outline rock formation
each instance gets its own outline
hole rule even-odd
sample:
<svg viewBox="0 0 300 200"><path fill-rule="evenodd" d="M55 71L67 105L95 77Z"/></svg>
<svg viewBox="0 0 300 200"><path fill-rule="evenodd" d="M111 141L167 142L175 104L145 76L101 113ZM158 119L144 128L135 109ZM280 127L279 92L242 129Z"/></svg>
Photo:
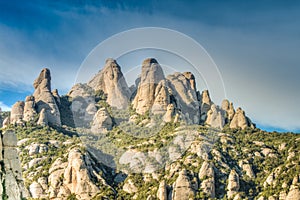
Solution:
<svg viewBox="0 0 300 200"><path fill-rule="evenodd" d="M179 175L174 184L173 188L173 195L172 200L189 200L191 197L193 200L195 193L194 195L194 191L192 188L191 182L188 176L187 175L187 171L185 170L181 170L183 171L180 171Z"/></svg>
<svg viewBox="0 0 300 200"><path fill-rule="evenodd" d="M73 115L74 122L76 127L89 127L93 120L94 116L95 115L97 111L95 99L95 95L94 91L91 87L86 84L80 84L80 83L73 86L67 95L71 98L72 102L71 106L71 110Z"/></svg>
<svg viewBox="0 0 300 200"><path fill-rule="evenodd" d="M174 106L173 104L169 104L167 107L167 110L163 118L163 121L166 122L171 122L172 120L173 115L174 117Z"/></svg>
<svg viewBox="0 0 300 200"><path fill-rule="evenodd" d="M200 122L200 103L197 97L197 93L195 89L195 84L194 77L190 72L187 72L183 73L175 73L166 77L169 82L169 85L171 89L172 93L172 97L174 98L174 104L178 110L180 110L183 120L184 120L189 124L199 124Z"/></svg>
<svg viewBox="0 0 300 200"><path fill-rule="evenodd" d="M24 103L23 101L20 101L16 102L13 106L11 111L10 122L12 124L16 124L18 125L23 124L23 117L24 107Z"/></svg>
<svg viewBox="0 0 300 200"><path fill-rule="evenodd" d="M3 199L14 200L18 200L24 198L28 196L28 192L25 188L22 175L22 171L16 147L17 145L17 138L14 132L10 130L6 130L2 135L2 141L0 141L0 148L1 152L0 161L4 163L1 168L1 178L2 182L0 185L0 195Z"/></svg>
<svg viewBox="0 0 300 200"><path fill-rule="evenodd" d="M230 123L230 128L240 128L245 129L246 127L250 127L251 125L248 120L246 116L245 117L245 113L241 108L237 108L236 112L233 117L232 121Z"/></svg>
<svg viewBox="0 0 300 200"><path fill-rule="evenodd" d="M206 194L211 198L215 198L215 183L214 168L213 164L211 164L206 161L204 161L200 169L199 174L199 179L202 180L201 184L201 188L205 194Z"/></svg>
<svg viewBox="0 0 300 200"><path fill-rule="evenodd" d="M159 187L157 193L157 198L160 200L168 200L167 195L167 186L165 181L164 180L160 182Z"/></svg>
<svg viewBox="0 0 300 200"><path fill-rule="evenodd" d="M225 118L227 123L228 123L232 120L235 113L234 106L233 108L233 103L228 101L227 99L226 99L222 101L222 105L221 106L222 110L226 111L225 112Z"/></svg>
<svg viewBox="0 0 300 200"><path fill-rule="evenodd" d="M34 119L34 118L36 115L37 114L35 108L35 100L33 96L27 96L25 100L25 104L24 109L23 120L26 122L35 120Z"/></svg>
<svg viewBox="0 0 300 200"><path fill-rule="evenodd" d="M212 104L210 109L207 114L206 124L209 124L211 127L216 128L222 129L223 128L225 124L225 120L222 114L220 109L214 104Z"/></svg>
<svg viewBox="0 0 300 200"><path fill-rule="evenodd" d="M210 98L208 90L204 90L201 95L201 119L202 121L206 121L208 111L209 111L212 104L212 102Z"/></svg>
<svg viewBox="0 0 300 200"><path fill-rule="evenodd" d="M106 100L109 105L120 109L125 108L127 108L130 95L130 91L125 80L122 72L120 67L116 61L116 60L115 60L111 58L107 59L104 67L97 75L88 82L88 85L96 91L102 91L107 95L107 99Z"/></svg>
<svg viewBox="0 0 300 200"><path fill-rule="evenodd" d="M164 75L163 71L161 67L156 60L152 58L147 58L149 59L144 60L142 64L142 68L141 77L138 87L136 95L132 103L134 108L138 114L144 114L151 109L153 104L155 100L155 96L156 88L158 85L160 81L164 79Z"/></svg>
<svg viewBox="0 0 300 200"><path fill-rule="evenodd" d="M106 108L102 108L98 110L94 117L93 122L91 127L91 131L96 134L96 133L107 132L107 130L111 130L113 124L112 119L109 114Z"/></svg>
<svg viewBox="0 0 300 200"><path fill-rule="evenodd" d="M232 169L229 175L228 180L227 191L228 189L227 194L228 198L234 198L234 197L238 192L240 188L239 177L237 173L234 169Z"/></svg>
<svg viewBox="0 0 300 200"><path fill-rule="evenodd" d="M60 113L54 97L51 92L51 79L50 70L46 68L41 71L41 72L38 78L35 80L33 85L35 90L33 95L37 106L37 110L38 114L44 107L46 114L49 124L54 125L60 126L61 124Z"/></svg>
<svg viewBox="0 0 300 200"><path fill-rule="evenodd" d="M40 111L39 116L39 118L37 122L38 125L47 126L48 124L48 120L46 112L46 109L44 108Z"/></svg>
<svg viewBox="0 0 300 200"><path fill-rule="evenodd" d="M153 114L162 114L166 112L167 111L167 107L170 102L170 96L168 86L166 80L161 80L158 84L155 90L154 98L155 97L152 107L152 110L151 110Z"/></svg>
<svg viewBox="0 0 300 200"><path fill-rule="evenodd" d="M61 101L60 103L60 96L57 89L55 89L51 92L53 96L54 97L57 104L58 105L60 105Z"/></svg>

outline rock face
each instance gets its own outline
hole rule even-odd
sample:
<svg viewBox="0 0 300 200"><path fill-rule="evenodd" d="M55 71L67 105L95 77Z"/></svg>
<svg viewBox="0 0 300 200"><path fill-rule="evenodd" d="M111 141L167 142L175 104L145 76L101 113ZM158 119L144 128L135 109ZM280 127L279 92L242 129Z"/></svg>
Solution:
<svg viewBox="0 0 300 200"><path fill-rule="evenodd" d="M201 167L199 173L199 179L202 180L201 184L201 188L205 194L206 193L210 198L215 198L215 182L213 164L211 164L206 161L205 160Z"/></svg>
<svg viewBox="0 0 300 200"><path fill-rule="evenodd" d="M33 85L35 90L33 95L37 106L37 110L38 114L44 107L46 114L49 124L54 125L60 126L61 124L60 113L54 97L51 92L51 79L50 70L46 68L41 71L41 72L38 78L35 80Z"/></svg>
<svg viewBox="0 0 300 200"><path fill-rule="evenodd" d="M214 104L212 104L210 109L207 114L206 124L208 124L212 127L214 128L218 128L222 129L223 128L225 124L225 120L220 109Z"/></svg>
<svg viewBox="0 0 300 200"><path fill-rule="evenodd" d="M211 99L210 98L208 90L204 90L201 95L201 119L202 121L206 121L208 111L210 110L212 103Z"/></svg>
<svg viewBox="0 0 300 200"><path fill-rule="evenodd" d="M189 178L187 175L187 174L186 170L182 170L179 174L178 178L177 178L173 188L174 188L173 195L173 196L172 200L186 200L193 199L195 194L194 193L194 189L193 191L192 186Z"/></svg>
<svg viewBox="0 0 300 200"><path fill-rule="evenodd" d="M110 106L115 107L120 109L123 108L127 108L130 95L130 91L125 80L122 72L120 67L117 62L113 59L109 58L110 59L107 59L104 67L97 75L88 82L88 85L96 91L102 90L107 96L107 102Z"/></svg>
<svg viewBox="0 0 300 200"><path fill-rule="evenodd" d="M16 102L13 106L11 111L10 122L12 124L19 124L17 125L23 124L23 117L24 107L24 103L23 101L20 101Z"/></svg>
<svg viewBox="0 0 300 200"><path fill-rule="evenodd" d="M0 143L1 156L0 157L1 162L3 162L4 170L2 167L1 171L2 171L1 175L2 184L0 184L0 194L3 198L5 196L10 200L18 200L22 198L24 198L28 196L28 192L25 188L23 180L22 175L21 165L18 157L17 148L16 150L17 142L17 138L14 132L9 130L8 130L2 134L2 140Z"/></svg>
<svg viewBox="0 0 300 200"><path fill-rule="evenodd" d="M166 112L167 110L168 105L170 102L170 96L168 88L168 85L166 81L165 80L161 80L158 84L155 90L155 94L154 95L155 97L154 102L152 106L152 113L155 114L162 114Z"/></svg>
<svg viewBox="0 0 300 200"><path fill-rule="evenodd" d="M35 100L33 96L27 96L25 100L25 101L24 111L23 120L27 122L29 121L33 121L36 114L37 114L35 108Z"/></svg>
<svg viewBox="0 0 300 200"><path fill-rule="evenodd" d="M175 102L173 103L175 104L177 109L181 111L182 118L189 124L199 124L200 122L200 103L197 97L197 95L194 77L190 72L187 72L183 73L175 73L171 75L168 76L167 79L172 92L172 98L173 96Z"/></svg>
<svg viewBox="0 0 300 200"><path fill-rule="evenodd" d="M252 125L250 125L248 120L246 116L245 117L245 113L241 108L237 108L236 113L235 113L233 118L231 122L230 123L230 128L239 128L246 129L244 128L249 127Z"/></svg>
<svg viewBox="0 0 300 200"><path fill-rule="evenodd" d="M106 109L107 108L102 108L100 109L99 109L94 117L94 119L91 127L91 131L96 134L96 133L107 132L107 130L111 130L113 124L112 119Z"/></svg>
<svg viewBox="0 0 300 200"><path fill-rule="evenodd" d="M48 120L46 112L46 109L44 108L40 111L39 116L39 118L37 122L38 125L47 126L48 124Z"/></svg>
<svg viewBox="0 0 300 200"><path fill-rule="evenodd" d="M94 91L91 87L86 84L80 84L80 83L73 86L67 95L71 98L72 102L71 106L71 110L73 115L74 122L76 127L89 127L93 120L95 113L96 115L97 109L95 105L95 96Z"/></svg>
<svg viewBox="0 0 300 200"><path fill-rule="evenodd" d="M228 182L227 189L228 189L227 194L228 198L233 198L238 192L240 188L239 179L239 177L236 171L233 168L230 173L228 178Z"/></svg>
<svg viewBox="0 0 300 200"><path fill-rule="evenodd" d="M145 114L146 112L147 111L151 109L155 99L156 86L157 87L160 81L164 79L164 75L163 71L161 67L156 60L152 58L147 58L149 59L144 60L142 64L142 68L141 77L138 87L137 92L132 104L133 104L133 108L136 109L137 114Z"/></svg>

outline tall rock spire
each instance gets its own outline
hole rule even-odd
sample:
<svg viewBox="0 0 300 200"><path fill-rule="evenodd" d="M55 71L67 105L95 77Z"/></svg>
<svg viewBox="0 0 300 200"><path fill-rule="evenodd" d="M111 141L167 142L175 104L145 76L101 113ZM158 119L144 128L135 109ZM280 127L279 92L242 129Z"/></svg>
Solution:
<svg viewBox="0 0 300 200"><path fill-rule="evenodd" d="M88 85L96 91L101 90L107 95L107 102L110 106L115 107L120 109L122 108L126 108L128 104L130 95L130 91L122 73L121 68L116 61L115 59L110 58L106 60L105 67L88 82Z"/></svg>
<svg viewBox="0 0 300 200"><path fill-rule="evenodd" d="M149 58L145 60L144 60L142 64L142 69L141 78L140 82L138 86L137 93L133 101L133 108L135 108L137 113L142 114L143 114L147 111L150 110L155 100L155 96L156 88L160 81L164 80L164 74L162 69L158 62L153 58Z"/></svg>
<svg viewBox="0 0 300 200"><path fill-rule="evenodd" d="M60 126L61 124L60 113L54 97L51 92L51 77L50 70L46 68L41 71L41 72L39 76L34 82L33 86L34 86L35 90L33 95L37 106L37 110L38 114L44 107L45 110L47 119L50 125L56 125Z"/></svg>

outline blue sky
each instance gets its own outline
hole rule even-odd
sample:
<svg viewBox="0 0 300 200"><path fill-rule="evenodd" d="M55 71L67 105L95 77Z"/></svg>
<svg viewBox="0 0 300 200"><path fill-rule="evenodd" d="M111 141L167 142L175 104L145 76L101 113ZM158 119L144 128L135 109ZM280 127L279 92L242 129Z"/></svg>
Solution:
<svg viewBox="0 0 300 200"><path fill-rule="evenodd" d="M227 97L237 106L243 107L247 115L261 127L271 130L277 130L300 131L300 95L299 91L300 81L299 77L300 67L300 1L272 1L268 0L260 1L179 1L173 0L157 1L75 1L6 1L0 0L0 108L10 107L16 100L22 100L33 91L32 83L44 66L50 68L52 73L52 88L58 88L61 94L65 94L76 80L76 74L82 62L92 49L101 42L114 34L134 28L145 27L163 27L179 31L191 37L203 46L214 60L222 74L227 92ZM199 89L204 89L200 84Z"/></svg>

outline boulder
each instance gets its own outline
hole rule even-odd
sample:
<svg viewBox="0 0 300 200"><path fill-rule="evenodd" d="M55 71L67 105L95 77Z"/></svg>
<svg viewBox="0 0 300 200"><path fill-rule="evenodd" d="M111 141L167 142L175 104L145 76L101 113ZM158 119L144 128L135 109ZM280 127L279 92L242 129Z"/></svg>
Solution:
<svg viewBox="0 0 300 200"><path fill-rule="evenodd" d="M10 122L11 124L15 124L19 125L23 124L23 120L24 106L24 102L22 101L18 101L12 106L10 118Z"/></svg>
<svg viewBox="0 0 300 200"><path fill-rule="evenodd" d="M39 113L40 113L42 109L45 109L45 114L50 125L55 125L59 126L61 125L60 112L53 95L51 92L51 77L50 70L46 68L41 71L41 72L38 78L35 80L33 85L35 90L33 95L35 99L38 114Z"/></svg>
<svg viewBox="0 0 300 200"><path fill-rule="evenodd" d="M127 108L130 95L130 91L128 87L120 67L116 61L116 60L110 58L106 60L105 67L88 82L88 85L96 91L102 91L107 95L107 99L106 100L109 105L116 108L121 109Z"/></svg>
<svg viewBox="0 0 300 200"><path fill-rule="evenodd" d="M27 96L25 100L24 112L23 116L23 120L27 122L29 121L33 121L35 116L36 116L37 112L36 114L35 105L35 101L34 96Z"/></svg>
<svg viewBox="0 0 300 200"><path fill-rule="evenodd" d="M140 114L144 114L151 109L155 100L155 96L156 88L158 85L160 81L164 79L164 75L163 71L161 67L156 60L152 58L147 58L149 59L144 60L142 64L142 69L141 76L136 95L132 103L133 107L139 115Z"/></svg>

